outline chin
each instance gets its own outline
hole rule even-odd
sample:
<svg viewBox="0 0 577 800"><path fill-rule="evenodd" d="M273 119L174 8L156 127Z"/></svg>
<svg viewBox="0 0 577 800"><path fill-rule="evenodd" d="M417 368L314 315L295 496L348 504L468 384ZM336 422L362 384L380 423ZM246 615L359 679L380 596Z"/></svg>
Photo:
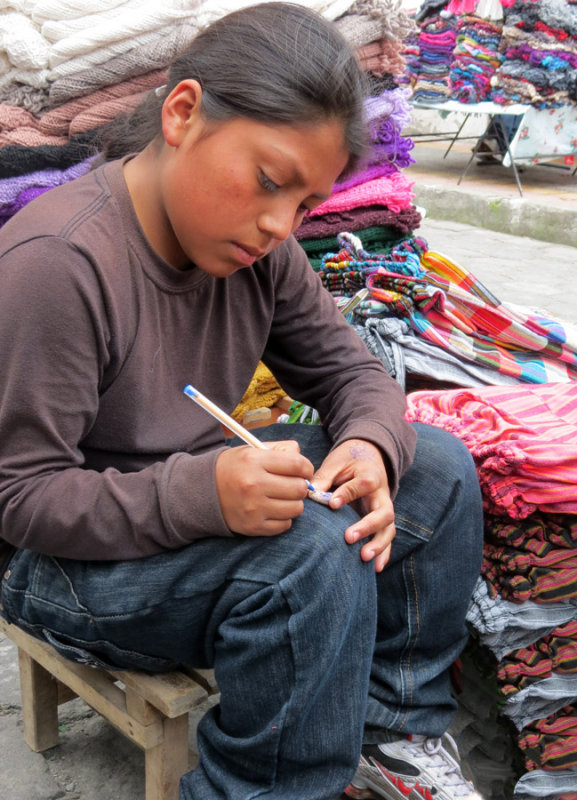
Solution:
<svg viewBox="0 0 577 800"><path fill-rule="evenodd" d="M247 267L245 265L230 263L218 263L196 264L200 269L208 274L218 278L225 278L230 276L240 270Z"/></svg>

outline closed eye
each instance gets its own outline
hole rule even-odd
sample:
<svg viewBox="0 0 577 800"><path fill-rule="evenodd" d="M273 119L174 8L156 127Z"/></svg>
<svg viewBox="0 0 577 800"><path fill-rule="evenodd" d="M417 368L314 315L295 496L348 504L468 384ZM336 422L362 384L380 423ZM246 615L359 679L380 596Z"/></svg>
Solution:
<svg viewBox="0 0 577 800"><path fill-rule="evenodd" d="M266 173L259 169L259 181L262 187L268 192L274 193L280 191L281 186L273 181ZM304 215L320 203L316 203L311 207L306 205L303 203L299 205L297 213L300 215Z"/></svg>
<svg viewBox="0 0 577 800"><path fill-rule="evenodd" d="M259 181L264 189L270 192L276 192L280 187L261 170L259 170Z"/></svg>

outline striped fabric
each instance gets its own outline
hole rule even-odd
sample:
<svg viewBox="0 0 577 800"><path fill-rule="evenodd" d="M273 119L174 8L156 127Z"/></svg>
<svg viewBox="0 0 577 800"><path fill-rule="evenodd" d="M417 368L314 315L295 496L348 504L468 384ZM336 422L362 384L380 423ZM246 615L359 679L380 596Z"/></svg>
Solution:
<svg viewBox="0 0 577 800"><path fill-rule="evenodd" d="M349 232L338 237L340 251L327 253L322 262L320 272L323 283L334 294L351 294L363 285L370 289L371 299L363 304L360 312L367 316L397 316L405 320L424 339L464 360L477 363L526 383L568 382L577 380L577 336L567 326L538 314L503 304L472 274L442 255L428 249L426 244L417 266L408 263L413 253L403 251L404 243L386 254L370 253L365 250L359 238Z"/></svg>
<svg viewBox="0 0 577 800"><path fill-rule="evenodd" d="M558 627L550 634L543 637L531 646L512 651L498 665L497 676L501 691L506 697L521 690L530 684L551 676L553 672L567 674L577 673L577 621L571 621L565 625ZM577 726L577 718L574 725Z"/></svg>
<svg viewBox="0 0 577 800"><path fill-rule="evenodd" d="M530 385L416 392L408 395L406 418L412 422L419 421L446 429L461 438L474 457L486 511L516 519L524 519L537 510L553 513L577 514L577 383L547 383L540 385Z"/></svg>
<svg viewBox="0 0 577 800"><path fill-rule="evenodd" d="M506 518L486 516L483 567L483 574L494 596L498 594L505 599L518 604L531 600L538 603L554 603L577 597L577 516L548 514L544 515L534 514L526 519L513 522Z"/></svg>
<svg viewBox="0 0 577 800"><path fill-rule="evenodd" d="M528 769L562 770L577 767L577 706L569 704L556 713L543 720L539 720L526 726L518 738L519 747L524 753L526 765ZM569 798L570 794L563 797Z"/></svg>

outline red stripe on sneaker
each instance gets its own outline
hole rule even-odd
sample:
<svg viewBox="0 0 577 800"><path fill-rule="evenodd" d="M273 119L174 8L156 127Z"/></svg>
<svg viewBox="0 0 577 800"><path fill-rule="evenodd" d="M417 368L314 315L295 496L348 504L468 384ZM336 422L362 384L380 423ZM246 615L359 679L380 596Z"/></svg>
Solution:
<svg viewBox="0 0 577 800"><path fill-rule="evenodd" d="M385 777L392 783L394 787L398 789L403 795L407 796L412 792L412 787L409 787L404 784L401 779L391 773L387 770L380 764L377 761L373 760L374 765L384 777Z"/></svg>
<svg viewBox="0 0 577 800"><path fill-rule="evenodd" d="M423 787L417 782L413 788L426 800L434 800L428 787Z"/></svg>

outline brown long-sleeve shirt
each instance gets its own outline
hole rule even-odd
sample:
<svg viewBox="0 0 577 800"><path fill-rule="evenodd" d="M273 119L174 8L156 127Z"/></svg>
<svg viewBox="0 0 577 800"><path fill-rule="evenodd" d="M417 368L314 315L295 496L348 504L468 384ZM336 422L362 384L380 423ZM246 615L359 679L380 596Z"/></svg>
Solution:
<svg viewBox="0 0 577 800"><path fill-rule="evenodd" d="M14 546L75 559L127 559L183 546L199 537L230 535L220 510L214 478L215 461L225 441L219 424L182 393L189 382L230 413L249 384L260 358L265 361L288 394L318 409L333 441L362 437L378 445L385 455L394 492L413 455L415 433L403 418L405 403L403 393L344 320L293 237L252 267L218 279L194 267L177 271L157 255L141 231L124 180L121 162L112 162L35 200L10 220L0 233L0 563Z"/></svg>

